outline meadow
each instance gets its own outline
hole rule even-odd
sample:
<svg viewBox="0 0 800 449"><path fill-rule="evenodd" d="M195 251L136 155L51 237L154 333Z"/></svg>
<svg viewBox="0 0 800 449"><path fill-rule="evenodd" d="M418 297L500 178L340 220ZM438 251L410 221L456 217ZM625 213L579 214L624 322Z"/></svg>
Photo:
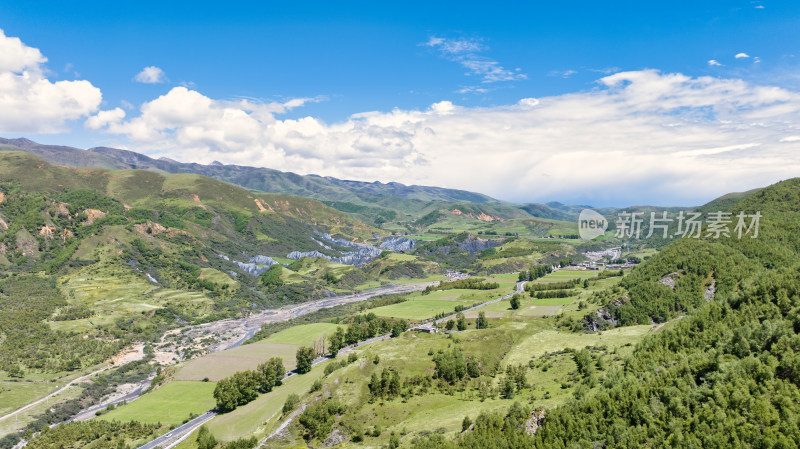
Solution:
<svg viewBox="0 0 800 449"><path fill-rule="evenodd" d="M470 307L474 304L487 301L509 293L513 290L509 287L515 283L504 282L499 289L481 291L465 289L459 289L435 291L425 295L421 293L414 293L407 296L407 301L401 303L375 308L370 311L380 316L418 321L431 318L438 314L454 312L456 306Z"/></svg>
<svg viewBox="0 0 800 449"><path fill-rule="evenodd" d="M172 381L139 398L102 415L96 419L111 421L138 421L144 423L180 424L191 415L199 415L214 407L215 403L212 393L217 383L213 382Z"/></svg>
<svg viewBox="0 0 800 449"><path fill-rule="evenodd" d="M311 324L299 325L281 331L271 335L262 341L263 343L274 344L282 344L306 346L312 346L315 341L322 337L329 336L335 332L339 325L330 323L313 323Z"/></svg>
<svg viewBox="0 0 800 449"><path fill-rule="evenodd" d="M213 353L187 362L179 368L175 378L179 380L190 381L200 381L206 378L216 381L229 376L238 371L251 370L272 357L281 357L287 370L293 370L296 364L295 360L296 352L300 345L271 343L262 341L253 344L243 345L230 350Z"/></svg>

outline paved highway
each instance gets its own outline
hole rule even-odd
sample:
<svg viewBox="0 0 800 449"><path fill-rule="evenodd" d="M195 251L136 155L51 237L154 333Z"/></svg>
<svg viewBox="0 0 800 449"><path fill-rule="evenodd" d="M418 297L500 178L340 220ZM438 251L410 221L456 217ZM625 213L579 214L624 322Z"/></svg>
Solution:
<svg viewBox="0 0 800 449"><path fill-rule="evenodd" d="M207 411L206 413L174 429L166 434L159 437L139 447L139 449L152 449L159 447L166 449L170 448L181 440L184 435L189 433L196 428L213 418L217 414L213 411Z"/></svg>

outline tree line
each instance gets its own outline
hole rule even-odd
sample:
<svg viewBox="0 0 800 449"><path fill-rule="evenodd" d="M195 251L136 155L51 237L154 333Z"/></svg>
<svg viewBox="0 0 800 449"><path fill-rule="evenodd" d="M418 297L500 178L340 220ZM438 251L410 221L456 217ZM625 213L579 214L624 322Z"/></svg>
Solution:
<svg viewBox="0 0 800 449"><path fill-rule="evenodd" d="M282 359L274 356L266 362L258 365L257 369L236 372L232 376L219 380L213 393L217 409L222 412L229 412L256 399L259 393L268 393L275 387L280 385L286 372ZM298 367L300 362L298 359Z"/></svg>

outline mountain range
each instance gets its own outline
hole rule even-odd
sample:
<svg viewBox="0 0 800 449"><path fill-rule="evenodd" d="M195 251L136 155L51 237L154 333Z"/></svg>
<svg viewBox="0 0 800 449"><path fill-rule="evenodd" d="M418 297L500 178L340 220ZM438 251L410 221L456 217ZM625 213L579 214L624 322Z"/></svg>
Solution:
<svg viewBox="0 0 800 449"><path fill-rule="evenodd" d="M51 164L75 167L114 169L139 169L167 174L190 173L203 175L255 191L286 194L317 199L338 210L357 215L371 223L396 220L406 221L419 218L436 210L457 208L457 203L469 203L482 209L483 214L499 216L505 219L531 217L556 220L573 221L580 210L589 206L576 206L553 202L545 204L534 203L521 205L502 201L480 193L432 186L406 185L395 182L384 183L343 180L327 176L303 175L267 168L224 164L217 162L209 164L185 163L166 158L155 159L133 151L104 147L96 147L85 150L67 146L40 144L25 138L0 138L0 151L23 151L40 157ZM608 213L613 212L614 208L608 208Z"/></svg>

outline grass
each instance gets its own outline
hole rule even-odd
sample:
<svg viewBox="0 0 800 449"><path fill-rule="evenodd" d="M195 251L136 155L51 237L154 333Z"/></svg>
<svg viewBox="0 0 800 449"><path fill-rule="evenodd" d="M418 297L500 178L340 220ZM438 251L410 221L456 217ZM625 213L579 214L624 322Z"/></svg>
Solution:
<svg viewBox="0 0 800 449"><path fill-rule="evenodd" d="M253 344L243 345L230 350L213 353L203 357L189 361L181 367L176 375L176 380L198 381L207 377L213 381L217 381L238 371L255 369L257 365L266 361L272 357L281 357L287 370L291 370L296 366L295 357L299 345L270 343L262 341Z"/></svg>
<svg viewBox="0 0 800 449"><path fill-rule="evenodd" d="M201 414L214 407L213 391L216 384L211 382L172 381L132 402L102 415L98 419L110 421L114 420L121 421L136 421L148 423L180 424L192 414Z"/></svg>
<svg viewBox="0 0 800 449"><path fill-rule="evenodd" d="M512 364L527 363L531 356L538 356L548 352L558 351L565 348L580 349L587 346L606 344L609 348L622 346L629 343L634 343L650 332L653 326L649 325L640 325L619 328L597 333L573 333L556 330L546 330L533 334L519 343L507 356L504 360L505 365Z"/></svg>
<svg viewBox="0 0 800 449"><path fill-rule="evenodd" d="M17 430L24 428L28 423L33 422L35 418L44 413L55 404L79 397L83 389L81 387L73 385L57 395L37 405L17 414L13 417L0 421L0 437L4 436Z"/></svg>
<svg viewBox="0 0 800 449"><path fill-rule="evenodd" d="M202 268L200 277L202 278L220 285L227 285L230 287L234 288L238 287L239 283L233 279L227 274L215 269L211 268Z"/></svg>
<svg viewBox="0 0 800 449"><path fill-rule="evenodd" d="M323 336L329 335L333 334L339 325L328 323L315 323L295 326L276 333L263 340L264 343L283 344L307 346L312 346L315 340Z"/></svg>
<svg viewBox="0 0 800 449"><path fill-rule="evenodd" d="M412 320L423 320L434 316L440 313L446 313L453 312L456 305L470 306L476 303L490 300L507 293L508 285L497 289L485 291L462 289L435 291L425 295L414 293L408 296L407 301L370 310L377 315Z"/></svg>
<svg viewBox="0 0 800 449"><path fill-rule="evenodd" d="M409 261L416 261L417 257L413 255L401 253L393 252L388 255L387 260L394 261L402 262Z"/></svg>
<svg viewBox="0 0 800 449"><path fill-rule="evenodd" d="M415 299L408 301L374 309L371 311L380 316L414 320L422 320L446 312L453 312L455 307L452 301L429 299Z"/></svg>
<svg viewBox="0 0 800 449"><path fill-rule="evenodd" d="M187 308L200 315L212 311L213 301L199 292L159 288L141 276L133 273L128 267L116 265L112 262L100 262L81 269L58 280L61 289L70 304L81 304L89 306L96 314L92 317L78 320L51 322L50 326L57 330L84 332L101 327L113 327L116 320L132 313L148 312L162 307L171 306L179 310ZM217 272L228 279L227 275Z"/></svg>
<svg viewBox="0 0 800 449"><path fill-rule="evenodd" d="M0 415L4 415L49 394L56 389L57 383L51 382L0 382Z"/></svg>
<svg viewBox="0 0 800 449"><path fill-rule="evenodd" d="M530 317L534 317L551 316L557 314L561 310L562 306L554 305L523 305L520 309L514 312L516 316Z"/></svg>

